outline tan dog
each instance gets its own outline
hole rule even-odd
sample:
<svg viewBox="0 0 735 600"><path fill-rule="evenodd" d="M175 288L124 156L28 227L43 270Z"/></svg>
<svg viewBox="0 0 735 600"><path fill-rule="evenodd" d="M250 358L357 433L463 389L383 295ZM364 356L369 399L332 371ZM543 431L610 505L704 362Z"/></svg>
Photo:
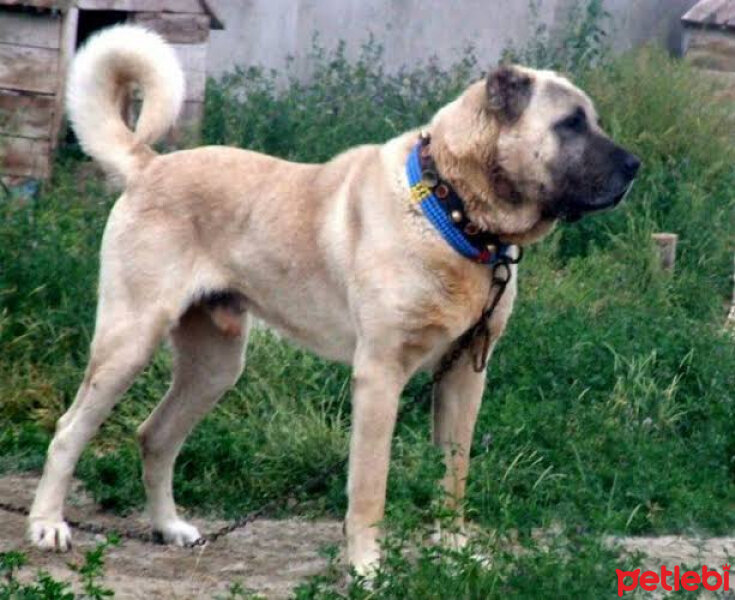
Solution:
<svg viewBox="0 0 735 600"><path fill-rule="evenodd" d="M349 562L361 573L369 572L379 558L376 526L383 517L391 441L401 391L414 372L434 369L453 341L475 322L489 299L489 267L471 262L451 248L412 201L404 166L419 134L411 131L384 144L355 148L322 165L296 164L241 149L213 146L159 156L149 146L174 122L183 98L183 75L173 52L155 33L122 25L95 36L73 61L67 101L71 122L85 150L125 183L125 190L110 214L102 242L97 323L86 373L73 405L58 423L29 519L29 537L40 548L67 550L71 533L63 518L63 504L79 454L166 335L171 337L175 356L173 381L167 395L139 430L151 524L167 542L182 545L197 540L198 530L178 517L171 490L174 461L188 433L238 379L243 367L250 315L257 316L322 356L352 364L354 384L346 526ZM469 220L507 244L528 244L544 236L560 217L572 218L619 202L639 168L637 159L610 141L599 128L592 103L585 94L554 73L505 66L469 87L458 99L440 110L427 128L431 135L431 153L441 176L452 184L463 200ZM463 356L434 391L434 441L445 450L447 469L444 483L450 503L458 507L463 498L473 429L483 393L486 373L473 370L470 356ZM119 117L129 83L138 82L144 93L143 111L133 133ZM515 277L489 324L496 341L510 316L515 296Z"/></svg>

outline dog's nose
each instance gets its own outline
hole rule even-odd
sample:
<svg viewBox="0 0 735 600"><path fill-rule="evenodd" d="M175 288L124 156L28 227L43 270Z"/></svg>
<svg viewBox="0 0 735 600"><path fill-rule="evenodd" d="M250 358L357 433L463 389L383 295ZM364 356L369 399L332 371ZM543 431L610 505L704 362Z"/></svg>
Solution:
<svg viewBox="0 0 735 600"><path fill-rule="evenodd" d="M628 152L623 162L623 170L626 176L632 179L635 177L641 165L641 162L638 157Z"/></svg>

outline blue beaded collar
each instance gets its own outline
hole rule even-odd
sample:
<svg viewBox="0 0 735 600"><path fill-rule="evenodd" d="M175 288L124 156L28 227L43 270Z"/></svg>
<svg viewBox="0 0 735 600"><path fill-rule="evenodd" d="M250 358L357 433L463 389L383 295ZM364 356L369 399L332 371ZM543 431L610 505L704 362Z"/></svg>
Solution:
<svg viewBox="0 0 735 600"><path fill-rule="evenodd" d="M500 262L516 263L520 260L522 253L520 247L500 243L496 236L482 231L467 218L462 201L450 185L439 177L429 151L429 137L423 134L421 139L412 150L407 160L406 169L412 198L421 208L425 216L452 248L463 256L475 262L492 266Z"/></svg>

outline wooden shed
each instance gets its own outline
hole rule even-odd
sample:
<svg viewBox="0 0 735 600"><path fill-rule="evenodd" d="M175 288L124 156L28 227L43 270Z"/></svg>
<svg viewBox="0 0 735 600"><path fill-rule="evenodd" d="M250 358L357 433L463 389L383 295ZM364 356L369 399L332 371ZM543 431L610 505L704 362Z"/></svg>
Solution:
<svg viewBox="0 0 735 600"><path fill-rule="evenodd" d="M684 28L684 53L687 61L703 70L721 84L726 96L735 99L735 0L701 0L681 18Z"/></svg>
<svg viewBox="0 0 735 600"><path fill-rule="evenodd" d="M210 30L224 27L207 0L0 0L0 176L44 178L50 174L53 153L63 132L63 103L66 71L76 48L97 30L118 23L138 23L157 31L173 44L181 59L187 81L186 100L178 126L180 132L197 126L202 117L206 72L206 58Z"/></svg>

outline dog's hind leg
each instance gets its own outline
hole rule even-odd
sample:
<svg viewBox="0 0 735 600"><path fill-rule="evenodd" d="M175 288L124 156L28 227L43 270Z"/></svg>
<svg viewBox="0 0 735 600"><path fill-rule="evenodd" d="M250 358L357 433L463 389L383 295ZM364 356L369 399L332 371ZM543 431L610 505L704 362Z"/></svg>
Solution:
<svg viewBox="0 0 735 600"><path fill-rule="evenodd" d="M228 327L223 328L220 321L213 318L211 313L205 306L197 306L189 309L171 335L174 349L174 373L172 383L165 397L139 429L139 437L144 466L143 478L146 491L148 512L154 530L162 535L165 542L183 546L200 538L196 528L179 518L174 501L172 485L175 460L186 437L192 429L216 403L226 390L233 386L242 372L244 361L244 348L248 333L248 316L243 311L233 312L227 316ZM236 319L242 327L233 327Z"/></svg>
<svg viewBox="0 0 735 600"><path fill-rule="evenodd" d="M146 366L169 324L169 320L163 311L137 314L128 307L116 307L122 310L113 310L101 306L86 373L72 406L58 421L55 435L49 447L43 474L30 511L28 532L31 542L42 549L66 551L71 545L70 531L63 519L63 506L76 464L83 449L139 372Z"/></svg>

